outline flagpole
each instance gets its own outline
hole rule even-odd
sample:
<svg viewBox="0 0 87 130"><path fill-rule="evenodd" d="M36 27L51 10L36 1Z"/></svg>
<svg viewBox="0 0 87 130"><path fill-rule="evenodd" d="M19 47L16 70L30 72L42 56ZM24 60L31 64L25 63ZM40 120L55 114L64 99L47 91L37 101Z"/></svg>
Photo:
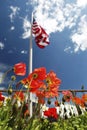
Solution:
<svg viewBox="0 0 87 130"><path fill-rule="evenodd" d="M32 39L32 26L33 18L33 14L32 12L31 19L31 23L30 36L30 44L29 48L30 46L29 51L29 74L32 73L32 68L33 56L33 52ZM29 102L29 105L30 117L32 117L32 93L30 92L28 96L29 100L28 98Z"/></svg>

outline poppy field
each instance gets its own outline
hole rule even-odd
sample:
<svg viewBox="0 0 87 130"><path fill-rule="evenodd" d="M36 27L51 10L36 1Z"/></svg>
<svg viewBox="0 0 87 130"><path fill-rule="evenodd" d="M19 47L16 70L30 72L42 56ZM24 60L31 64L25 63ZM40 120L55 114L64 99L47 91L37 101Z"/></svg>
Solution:
<svg viewBox="0 0 87 130"><path fill-rule="evenodd" d="M81 93L83 94L79 97L74 93L68 90L63 91L59 93L61 83L62 85L62 80L58 77L54 71L47 72L45 67L36 68L36 69L26 77L22 79L17 82L16 81L17 76L24 76L26 73L26 64L24 63L19 63L17 64L16 64L8 71L3 75L3 79L1 80L5 80L6 75L12 71L13 74L10 79L11 81L6 92L6 95L3 94L3 92L0 92L0 130L49 130L87 130L87 94L85 93ZM29 107L31 101L28 96L30 92L36 95L37 102L34 102L34 109L31 117ZM77 115L73 109L73 113L70 107L69 111L69 117L67 114L67 108L64 107L64 112L62 118L61 115L61 105L65 105L66 104L71 104L76 107L77 113ZM16 91L13 91L13 86L14 82L16 82L15 87ZM61 99L60 101L60 97L61 95Z"/></svg>

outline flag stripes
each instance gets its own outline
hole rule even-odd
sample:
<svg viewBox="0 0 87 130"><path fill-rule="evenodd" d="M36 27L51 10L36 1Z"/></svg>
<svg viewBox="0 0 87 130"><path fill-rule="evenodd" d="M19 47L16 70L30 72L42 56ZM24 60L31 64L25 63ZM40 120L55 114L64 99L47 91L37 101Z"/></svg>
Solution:
<svg viewBox="0 0 87 130"><path fill-rule="evenodd" d="M35 41L38 47L41 48L45 48L49 43L49 36L48 35L43 28L39 25L38 24L34 18L33 20L32 29L32 33L33 33L35 37Z"/></svg>

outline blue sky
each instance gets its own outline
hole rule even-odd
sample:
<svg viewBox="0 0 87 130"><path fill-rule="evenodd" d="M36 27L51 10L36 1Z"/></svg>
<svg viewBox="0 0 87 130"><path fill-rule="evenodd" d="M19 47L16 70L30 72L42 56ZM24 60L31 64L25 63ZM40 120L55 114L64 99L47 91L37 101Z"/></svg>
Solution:
<svg viewBox="0 0 87 130"><path fill-rule="evenodd" d="M44 49L42 49L38 48L34 41L34 37L32 40L33 44L33 69L36 68L42 67L42 66L46 67L47 71L53 70L62 81L62 83L60 87L60 89L80 89L83 84L87 90L87 0L82 1L82 0L50 0L42 0L12 0L7 0L5 1L1 0L0 3L0 79L5 71L7 70L15 64L19 62L25 62L27 66L27 73L28 75L29 53L30 29L30 26L31 14L33 10L35 13L35 17L38 23L39 24L44 28L49 35L50 45L49 45ZM9 78L10 80L9 74L6 79L6 83L5 81L0 83L0 87L2 88L7 87L7 83L9 83Z"/></svg>

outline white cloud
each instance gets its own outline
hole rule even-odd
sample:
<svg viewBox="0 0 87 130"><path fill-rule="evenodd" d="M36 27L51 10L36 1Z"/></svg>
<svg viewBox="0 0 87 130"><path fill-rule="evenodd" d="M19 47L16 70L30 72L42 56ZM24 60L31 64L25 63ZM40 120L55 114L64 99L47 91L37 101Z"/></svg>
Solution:
<svg viewBox="0 0 87 130"><path fill-rule="evenodd" d="M27 50L23 50L22 49L21 54L27 54Z"/></svg>
<svg viewBox="0 0 87 130"><path fill-rule="evenodd" d="M3 50L4 48L4 43L0 42L0 49Z"/></svg>
<svg viewBox="0 0 87 130"><path fill-rule="evenodd" d="M46 0L48 1L40 1L38 2L38 6L34 7L35 13L35 17L36 15L37 20L39 23L41 25L46 29L49 34L53 32L59 31L59 32L64 30L65 27L69 27L70 28L74 26L75 26L76 18L77 20L77 15L81 14L80 13L80 10L75 6L77 5L73 3L73 4L66 3L62 0L50 0L52 1Z"/></svg>
<svg viewBox="0 0 87 130"><path fill-rule="evenodd" d="M68 53L73 53L73 52L70 46L67 47L63 50Z"/></svg>
<svg viewBox="0 0 87 130"><path fill-rule="evenodd" d="M24 33L22 34L22 38L25 39L30 37L30 29L31 25L27 17L25 17L23 21L23 25Z"/></svg>
<svg viewBox="0 0 87 130"><path fill-rule="evenodd" d="M1 69L0 74L0 84L3 84L1 83L6 84L8 81L8 76L6 74L6 77L3 77L3 73L4 75L6 71L7 72L9 69L13 68L12 67L6 64L0 63L0 71ZM3 78L5 78L5 82L4 79Z"/></svg>
<svg viewBox="0 0 87 130"><path fill-rule="evenodd" d="M74 51L75 52L79 51L79 49L83 51L85 51L87 48L87 41L86 34L87 22L86 24L87 18L86 20L87 14L85 12L87 11L86 6L87 8L87 0L78 0L70 2L69 1L61 0L43 0L31 0L31 5L33 6L34 14L36 19L38 23L39 24L46 30L49 35L52 33L58 32L62 32L65 28L69 29L70 34L69 37L72 41L75 48ZM30 23L26 16L23 23L24 32L22 36L22 38L26 39L27 38L30 36ZM30 3L30 1L28 1L27 4ZM84 24L84 27L82 27L82 24ZM76 31L75 29L76 27ZM73 35L72 33L73 31Z"/></svg>
<svg viewBox="0 0 87 130"><path fill-rule="evenodd" d="M86 7L87 5L87 0L77 0L77 3L78 7Z"/></svg>
<svg viewBox="0 0 87 130"><path fill-rule="evenodd" d="M13 27L12 25L10 29L11 31L15 29L14 25Z"/></svg>
<svg viewBox="0 0 87 130"><path fill-rule="evenodd" d="M20 10L20 8L18 7L10 6L10 8L12 12L9 16L11 21L12 22L13 22L15 17L18 13Z"/></svg>
<svg viewBox="0 0 87 130"><path fill-rule="evenodd" d="M74 30L74 32L71 36L72 41L75 43L75 51L76 53L79 49L83 51L87 50L87 16L85 15L84 15L80 18L80 22L79 22L77 30Z"/></svg>

